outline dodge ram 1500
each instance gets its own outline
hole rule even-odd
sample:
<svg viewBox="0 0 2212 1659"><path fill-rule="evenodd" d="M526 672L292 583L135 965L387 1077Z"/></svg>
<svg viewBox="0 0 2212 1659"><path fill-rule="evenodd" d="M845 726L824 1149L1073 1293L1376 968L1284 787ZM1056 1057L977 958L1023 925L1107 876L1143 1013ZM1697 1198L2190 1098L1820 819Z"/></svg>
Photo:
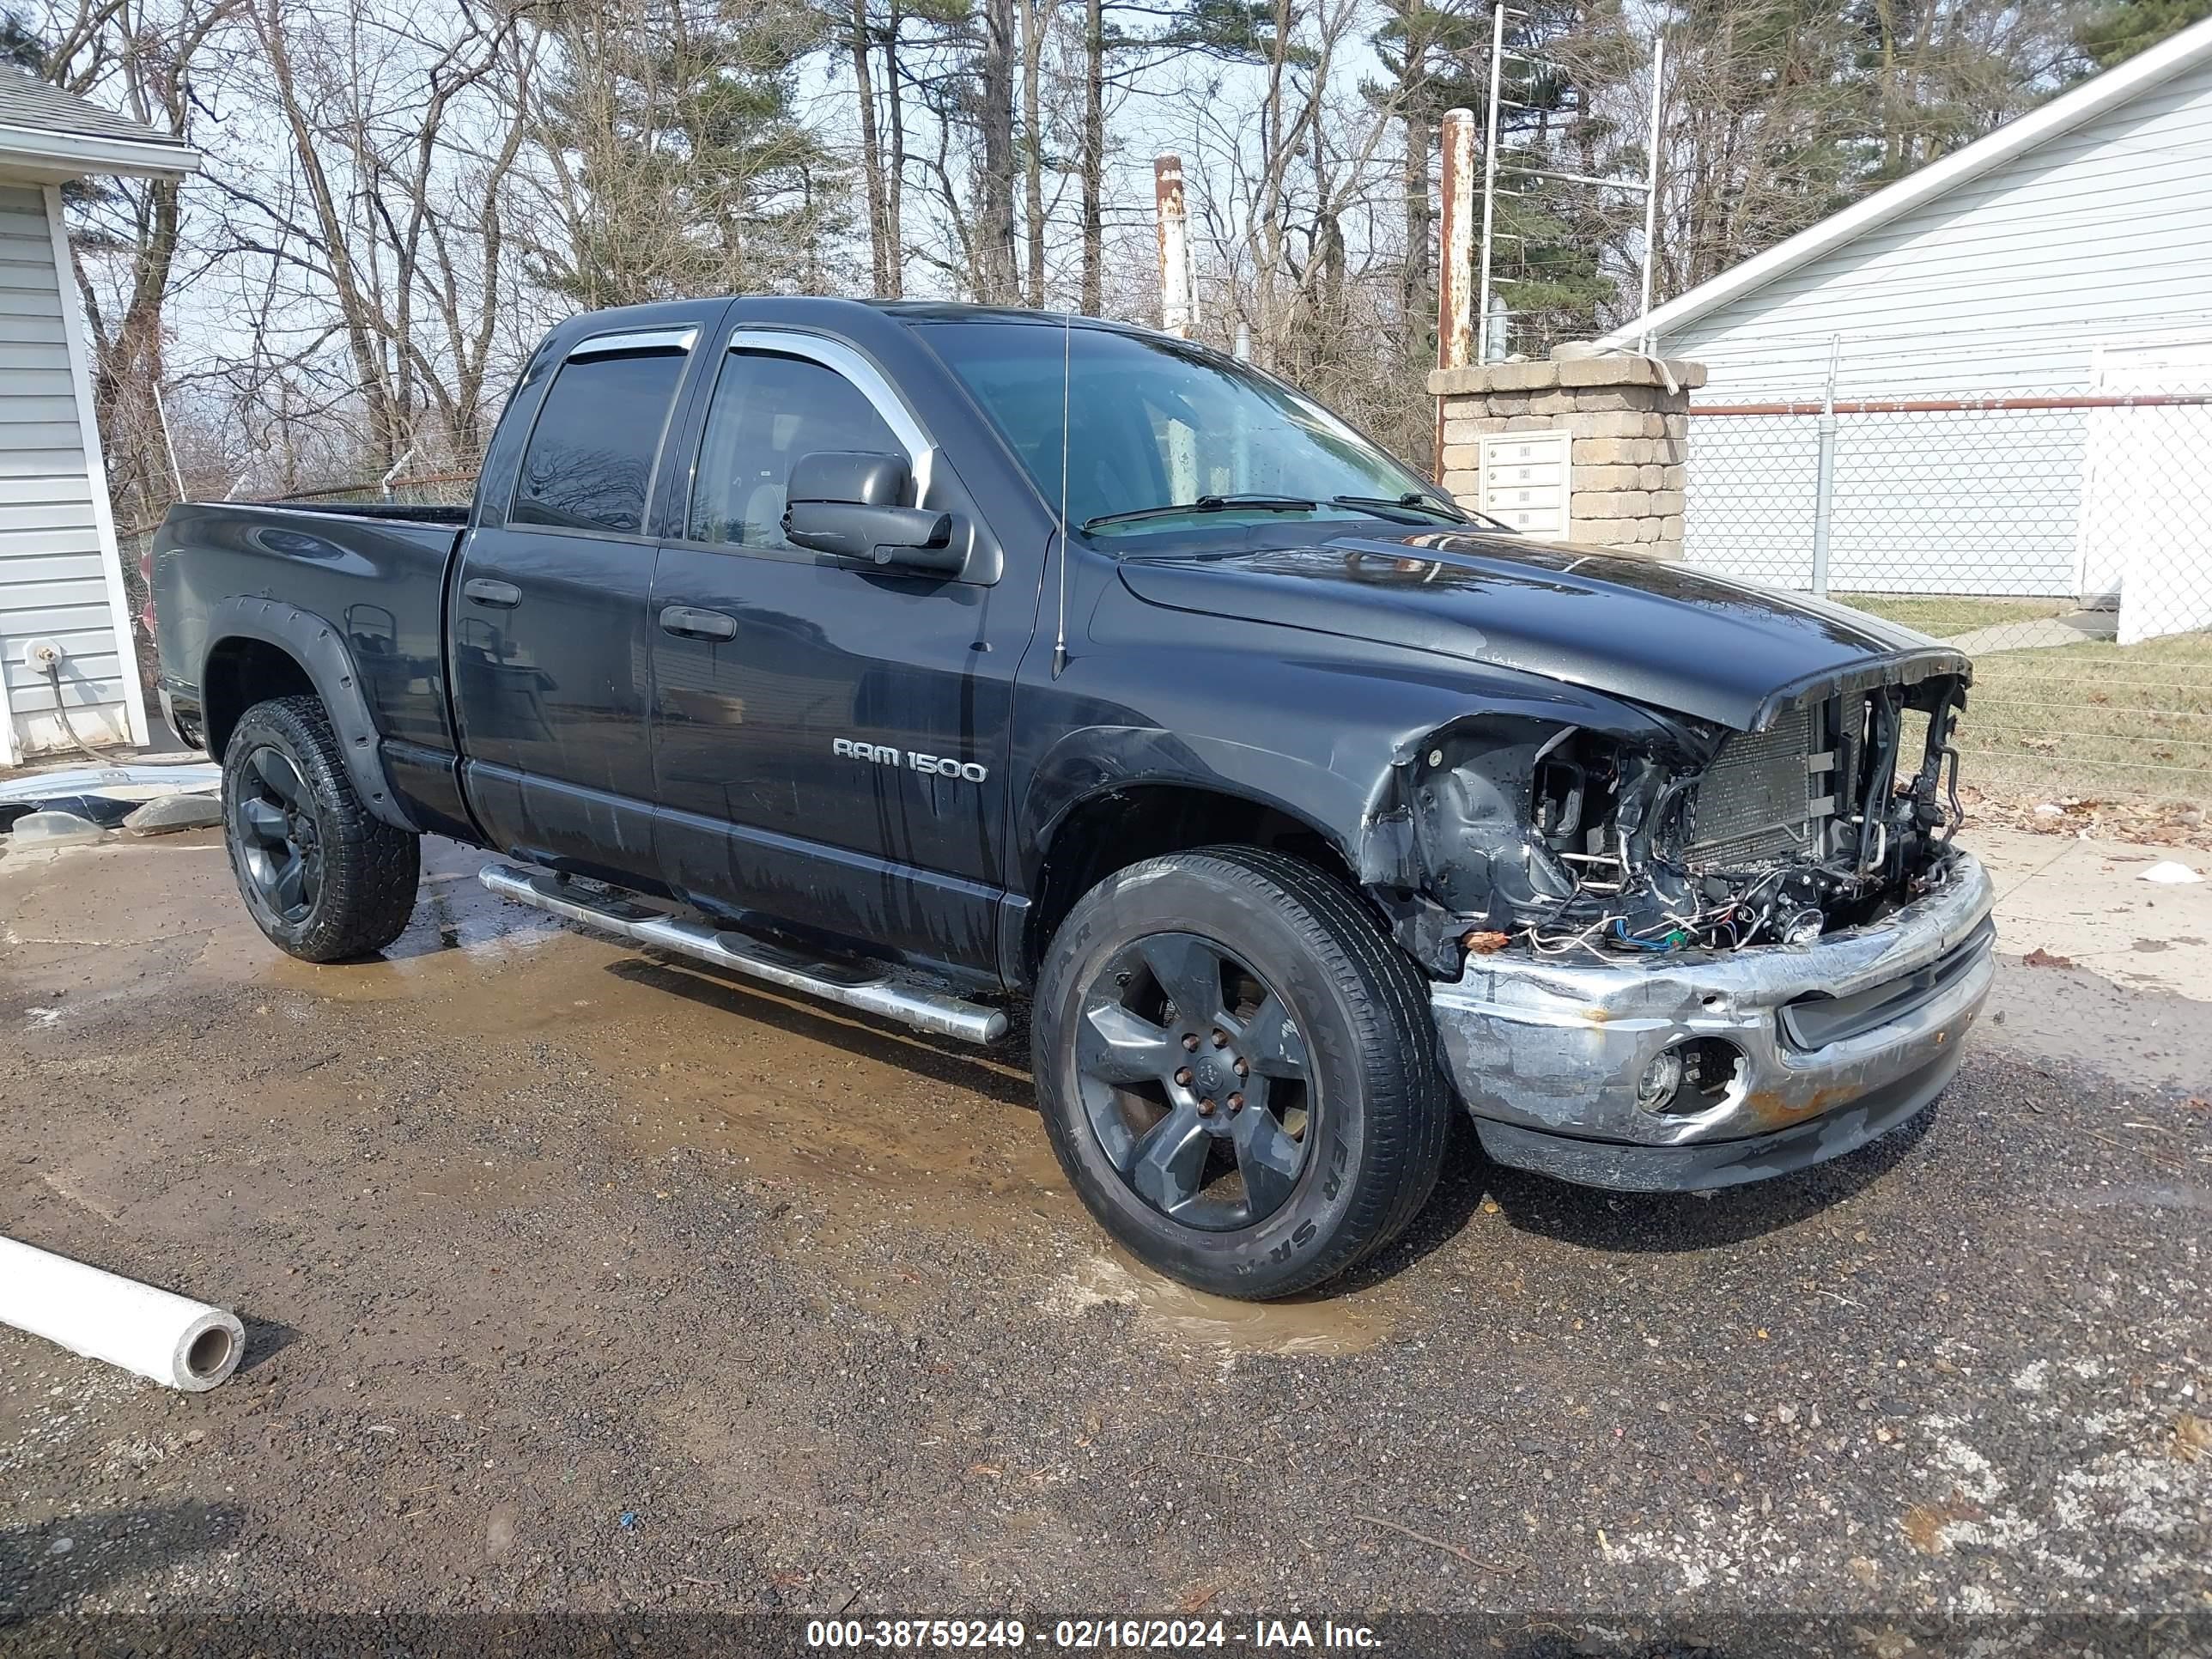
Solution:
<svg viewBox="0 0 2212 1659"><path fill-rule="evenodd" d="M374 953L408 922L424 833L490 848L493 890L592 927L958 1039L998 1041L1025 995L1043 1124L1072 1184L1101 1223L1147 1262L1206 1290L1267 1297L1315 1286L1389 1243L1425 1201L1460 1107L1492 1159L1582 1182L1632 1190L1714 1187L1790 1170L1852 1149L1918 1114L1951 1077L1993 975L1990 884L1957 846L1954 733L1972 672L1959 651L1866 615L1654 560L1533 540L1473 516L1294 387L1198 345L1088 319L943 305L745 297L580 315L543 341L507 405L466 509L185 504L171 510L154 552L165 708L176 730L222 759L228 846L246 907L276 946L316 963Z"/></svg>

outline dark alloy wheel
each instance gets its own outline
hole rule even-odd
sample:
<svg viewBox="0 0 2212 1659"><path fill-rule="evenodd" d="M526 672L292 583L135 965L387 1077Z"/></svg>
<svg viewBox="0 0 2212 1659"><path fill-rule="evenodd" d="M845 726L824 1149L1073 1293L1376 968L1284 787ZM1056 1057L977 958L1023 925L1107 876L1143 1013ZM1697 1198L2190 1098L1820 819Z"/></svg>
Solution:
<svg viewBox="0 0 2212 1659"><path fill-rule="evenodd" d="M1306 1131L1311 1115L1305 1043L1287 1006L1257 971L1226 946L1192 933L1172 933L1147 936L1109 957L1084 994L1074 1056L1085 1114L1107 1157L1131 1189L1156 1211L1184 1224L1218 1231L1249 1226L1276 1212L1289 1198L1311 1158Z"/></svg>
<svg viewBox="0 0 2212 1659"><path fill-rule="evenodd" d="M250 915L264 935L289 955L313 963L337 962L379 951L399 935L412 914L419 878L419 837L368 812L348 774L337 736L319 699L301 696L267 700L246 709L229 735L222 763L226 838L235 876Z"/></svg>
<svg viewBox="0 0 2212 1659"><path fill-rule="evenodd" d="M1146 860L1104 878L1070 908L1043 954L1032 1007L1033 1063L1042 1120L1069 1181L1098 1223L1148 1266L1203 1291L1252 1299L1291 1295L1325 1282L1399 1236L1427 1198L1440 1169L1452 1101L1437 1062L1425 979L1356 895L1316 866L1273 850L1217 845Z"/></svg>
<svg viewBox="0 0 2212 1659"><path fill-rule="evenodd" d="M321 893L323 848L313 799L292 760L274 746L264 744L246 752L239 773L239 787L230 804L231 828L244 873L276 917L288 924L305 921Z"/></svg>

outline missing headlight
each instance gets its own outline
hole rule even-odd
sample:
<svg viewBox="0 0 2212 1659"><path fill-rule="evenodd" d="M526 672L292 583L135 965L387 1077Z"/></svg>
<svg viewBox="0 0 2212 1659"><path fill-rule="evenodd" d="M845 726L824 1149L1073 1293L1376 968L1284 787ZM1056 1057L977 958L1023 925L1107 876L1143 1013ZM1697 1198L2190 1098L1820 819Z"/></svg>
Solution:
<svg viewBox="0 0 2212 1659"><path fill-rule="evenodd" d="M1462 971L1472 939L1493 951L1510 942L1545 955L1668 952L1812 941L1840 928L1860 925L1941 880L1946 857L1933 832L1957 816L1943 797L1948 734L1961 687L1926 683L1843 695L1785 710L1760 732L1735 732L1644 710L1638 723L1560 725L1524 715L1475 715L1408 741L1401 751L1360 869L1364 884L1414 957L1444 976ZM1893 713L1900 703L1932 717L1928 764L1911 785L1890 781L1898 750Z"/></svg>
<svg viewBox="0 0 2212 1659"><path fill-rule="evenodd" d="M1738 1076L1744 1057L1741 1050L1728 1041L1716 1037L1700 1037L1674 1044L1656 1056L1639 1080L1637 1099L1638 1109L1655 1115L1679 1116L1695 1115L1727 1103L1738 1087Z"/></svg>
<svg viewBox="0 0 2212 1659"><path fill-rule="evenodd" d="M1533 771L1528 822L1532 839L1573 876L1571 897L1522 919L1519 933L1538 952L1667 952L1687 949L1732 950L1759 944L1810 945L1834 928L1860 924L1902 898L1942 855L1932 834L1950 817L1939 794L1955 688L1883 688L1785 710L1763 731L1729 732L1696 760L1567 729L1543 746ZM1928 763L1911 785L1893 786L1899 708L1909 700L1931 714Z"/></svg>

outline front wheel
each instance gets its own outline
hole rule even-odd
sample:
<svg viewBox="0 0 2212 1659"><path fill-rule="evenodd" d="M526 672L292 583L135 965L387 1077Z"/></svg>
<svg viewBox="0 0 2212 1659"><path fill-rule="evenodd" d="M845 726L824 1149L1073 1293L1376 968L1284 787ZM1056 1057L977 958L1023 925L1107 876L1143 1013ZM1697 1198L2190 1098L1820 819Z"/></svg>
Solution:
<svg viewBox="0 0 2212 1659"><path fill-rule="evenodd" d="M337 738L319 699L299 695L255 704L240 717L224 752L222 789L227 845L238 884L252 916L264 935L287 953L309 962L329 963L374 953L400 935L413 912L419 879L419 837L376 819L361 801L344 768Z"/></svg>
<svg viewBox="0 0 2212 1659"><path fill-rule="evenodd" d="M1033 1019L1035 1071L1045 1124L1068 1178L1099 1223L1149 1266L1203 1291L1256 1300L1292 1294L1330 1279L1401 1233L1432 1191L1443 1159L1451 1098L1437 1064L1425 981L1351 895L1313 866L1281 854L1224 846L1150 860L1115 873L1079 902L1053 940L1039 982Z"/></svg>

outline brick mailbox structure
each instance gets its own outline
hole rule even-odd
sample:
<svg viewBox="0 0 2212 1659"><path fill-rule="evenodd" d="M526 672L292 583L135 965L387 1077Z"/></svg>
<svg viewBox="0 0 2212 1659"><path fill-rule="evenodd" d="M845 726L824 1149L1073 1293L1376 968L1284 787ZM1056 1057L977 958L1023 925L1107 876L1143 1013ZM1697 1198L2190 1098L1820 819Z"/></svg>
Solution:
<svg viewBox="0 0 2212 1659"><path fill-rule="evenodd" d="M1600 356L1435 370L1429 377L1430 392L1440 400L1440 484L1462 504L1535 535L1676 560L1681 556L1689 397L1707 378L1703 364L1632 356Z"/></svg>

